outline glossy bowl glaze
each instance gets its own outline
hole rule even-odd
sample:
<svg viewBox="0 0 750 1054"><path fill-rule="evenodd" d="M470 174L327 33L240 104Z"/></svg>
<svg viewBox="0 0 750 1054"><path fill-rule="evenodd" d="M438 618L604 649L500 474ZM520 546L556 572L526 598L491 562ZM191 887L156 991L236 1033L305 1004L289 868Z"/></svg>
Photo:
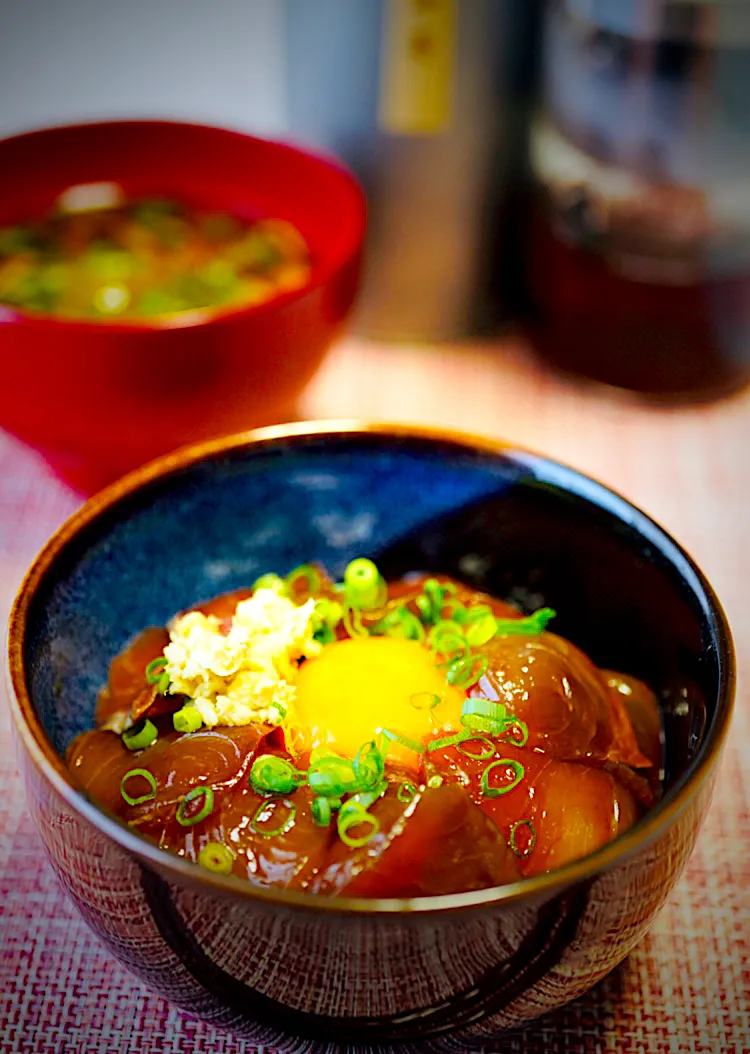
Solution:
<svg viewBox="0 0 750 1054"><path fill-rule="evenodd" d="M365 222L364 197L355 179L335 163L288 146L221 129L172 122L130 121L65 127L30 133L0 141L0 226L39 217L50 210L61 191L78 184L102 181L118 182L127 196L166 195L199 207L222 209L250 218L264 215L291 221L307 241L314 261L310 285L260 305L193 312L134 321L81 321L23 312L0 305L0 425L42 453L61 477L87 494L136 466L182 444L294 417L295 402L343 325L356 295Z"/></svg>
<svg viewBox="0 0 750 1054"><path fill-rule="evenodd" d="M708 806L734 695L734 663L729 629L711 587L680 547L645 515L603 486L557 463L489 441L404 427L315 424L276 428L195 446L158 460L98 494L66 523L34 563L17 598L10 620L9 667L21 762L29 804L54 868L83 915L113 952L153 990L192 1013L261 1043L302 1051L315 1041L465 1051L468 1041L516 1026L580 995L619 963L649 927L686 863ZM370 554L389 578L416 569L447 573L522 604L550 604L559 612L557 630L584 648L598 664L636 674L656 687L662 704L666 738L664 799L620 840L560 870L499 889L412 901L340 900L256 889L236 878L215 875L156 848L85 798L60 759L71 737L92 724L95 698L113 656L136 631L206 597L247 584L271 568L282 573L305 560L320 560L337 576L351 557Z"/></svg>

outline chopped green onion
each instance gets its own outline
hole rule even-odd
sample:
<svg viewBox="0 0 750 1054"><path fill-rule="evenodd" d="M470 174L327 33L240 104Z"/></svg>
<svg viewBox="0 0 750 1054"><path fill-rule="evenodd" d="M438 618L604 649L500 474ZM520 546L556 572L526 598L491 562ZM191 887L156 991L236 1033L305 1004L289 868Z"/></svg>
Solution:
<svg viewBox="0 0 750 1054"><path fill-rule="evenodd" d="M341 620L344 613L343 606L336 601L325 598L321 598L315 603L314 616L318 626L313 635L316 640L323 644L333 643L336 639L335 629Z"/></svg>
<svg viewBox="0 0 750 1054"><path fill-rule="evenodd" d="M342 807L345 811L349 806L360 806L367 809L387 790L388 784L386 780L382 780L377 786L370 790L358 793L351 797Z"/></svg>
<svg viewBox="0 0 750 1054"><path fill-rule="evenodd" d="M474 621L469 622L466 627L465 634L467 641L471 647L480 647L489 642L495 635L497 631L498 621L492 613L484 613Z"/></svg>
<svg viewBox="0 0 750 1054"><path fill-rule="evenodd" d="M419 595L415 599L416 606L423 621L429 623L432 619L433 606L429 598L423 595Z"/></svg>
<svg viewBox="0 0 750 1054"><path fill-rule="evenodd" d="M152 745L158 739L158 733L155 725L148 719L144 718L122 733L122 742L129 750L134 751L144 749Z"/></svg>
<svg viewBox="0 0 750 1054"><path fill-rule="evenodd" d="M502 796L516 787L524 777L525 771L524 766L519 762L512 759L504 758L493 762L484 770L480 781L481 791L485 797L492 798ZM489 781L490 774L494 769L504 767L506 771L512 770L514 774L512 782L500 787L490 786Z"/></svg>
<svg viewBox="0 0 750 1054"><path fill-rule="evenodd" d="M251 828L258 834L268 838L283 834L290 830L294 823L297 810L293 803L284 802L277 799L273 801L261 803L250 821ZM285 806L288 811L286 818L278 827L271 829L264 826L265 822L273 818L277 805Z"/></svg>
<svg viewBox="0 0 750 1054"><path fill-rule="evenodd" d="M285 794L290 793L297 789L300 784L304 782L305 776L286 760L275 755L269 754L263 754L254 761L249 774L249 783L258 793L267 794Z"/></svg>
<svg viewBox="0 0 750 1054"><path fill-rule="evenodd" d="M358 608L348 605L344 610L342 621L347 634L352 638L363 637L368 637L369 633L366 627L363 625L360 612Z"/></svg>
<svg viewBox="0 0 750 1054"><path fill-rule="evenodd" d="M513 719L509 718L504 704L481 698L472 697L466 699L462 707L461 721L465 728L478 732L485 732L495 735L501 735L507 730Z"/></svg>
<svg viewBox="0 0 750 1054"><path fill-rule="evenodd" d="M333 755L326 757L322 757L311 763L307 775L307 783L315 794L322 795L326 797L340 797L344 794L358 790L361 786L352 762L347 759Z"/></svg>
<svg viewBox="0 0 750 1054"><path fill-rule="evenodd" d="M157 682L166 668L168 660L165 656L161 656L154 659L146 666L145 673L146 679L148 683L153 684Z"/></svg>
<svg viewBox="0 0 750 1054"><path fill-rule="evenodd" d="M128 805L135 806L151 800L156 796L157 786L154 776L147 770L140 768L129 770L122 778L120 784L120 792L122 797ZM145 779L150 788L149 792L143 795L136 797L131 797L125 788L128 781L138 777Z"/></svg>
<svg viewBox="0 0 750 1054"><path fill-rule="evenodd" d="M437 774L430 777L427 781L427 787L432 789L436 789L442 785L444 781L442 776Z"/></svg>
<svg viewBox="0 0 750 1054"><path fill-rule="evenodd" d="M465 730L458 733L431 741L428 745L428 752L433 752L439 750L447 749L453 746L456 746L472 736L472 733Z"/></svg>
<svg viewBox="0 0 750 1054"><path fill-rule="evenodd" d="M521 858L525 858L531 855L535 847L537 838L535 826L530 819L525 819L514 822L510 828L509 837L509 847L515 855ZM528 827L530 834L530 840L525 850L521 849L517 843L517 831L522 827Z"/></svg>
<svg viewBox="0 0 750 1054"><path fill-rule="evenodd" d="M361 805L347 808L355 803L346 802L340 811L337 822L338 833L341 840L351 848L358 848L367 844L380 830L380 824L377 818L371 814ZM365 828L365 833L357 837L352 836L349 832L362 826Z"/></svg>
<svg viewBox="0 0 750 1054"><path fill-rule="evenodd" d="M531 615L520 619L497 619L496 636L516 635L537 636L544 632L549 622L556 617L556 613L553 609L546 607L538 610Z"/></svg>
<svg viewBox="0 0 750 1054"><path fill-rule="evenodd" d="M214 802L214 792L210 786L197 786L188 791L179 803L176 814L177 822L184 826L189 827L199 823L212 813ZM203 803L198 812L188 814L188 806L199 798L203 798Z"/></svg>
<svg viewBox="0 0 750 1054"><path fill-rule="evenodd" d="M295 568L286 576L285 585L288 592L292 593L296 591L300 585L304 584L306 591L311 594L316 593L320 587L321 581L319 572L310 564L304 564Z"/></svg>
<svg viewBox="0 0 750 1054"><path fill-rule="evenodd" d="M520 748L527 744L529 736L529 732L527 724L523 721L519 719L515 719L512 725L506 727L506 733L518 729L520 733L520 739L515 739L506 734L505 743Z"/></svg>
<svg viewBox="0 0 750 1054"><path fill-rule="evenodd" d="M366 789L373 787L381 780L384 770L384 757L374 740L361 745L354 759L353 766L355 775L361 786Z"/></svg>
<svg viewBox="0 0 750 1054"><path fill-rule="evenodd" d="M416 740L386 728L383 728L382 733L385 738L402 746L420 755L426 752L425 746Z"/></svg>
<svg viewBox="0 0 750 1054"><path fill-rule="evenodd" d="M263 589L270 589L284 596L287 592L286 582L278 575L274 573L269 573L261 576L253 583L252 588L253 592Z"/></svg>
<svg viewBox="0 0 750 1054"><path fill-rule="evenodd" d="M417 710L434 710L442 701L441 697L437 694L428 692L418 692L411 695L409 699L410 704Z"/></svg>
<svg viewBox="0 0 750 1054"><path fill-rule="evenodd" d="M468 645L463 633L462 627L456 622L451 620L441 620L432 627L428 635L429 646L436 652L442 655L449 656L453 659L466 656L468 649Z"/></svg>
<svg viewBox="0 0 750 1054"><path fill-rule="evenodd" d="M449 684L458 688L467 689L477 683L484 675L488 667L488 660L486 656L474 654L463 658L454 659L448 664L446 678Z"/></svg>
<svg viewBox="0 0 750 1054"><path fill-rule="evenodd" d="M475 760L488 760L495 755L496 749L489 739L482 735L470 734L466 734L456 749L465 756ZM467 743L476 743L481 744L482 748L478 753L467 749Z"/></svg>
<svg viewBox="0 0 750 1054"><path fill-rule="evenodd" d="M335 642L337 638L334 630L327 623L323 623L313 632L313 639L324 646Z"/></svg>
<svg viewBox="0 0 750 1054"><path fill-rule="evenodd" d="M184 733L190 733L198 730L203 726L203 721L199 712L196 707L190 704L185 704L182 708L174 713L172 720L174 729L179 732Z"/></svg>
<svg viewBox="0 0 750 1054"><path fill-rule="evenodd" d="M417 793L417 787L413 783L406 781L399 785L396 797L399 802L408 803L413 800Z"/></svg>
<svg viewBox="0 0 750 1054"><path fill-rule="evenodd" d="M451 613L450 617L464 626L472 625L481 620L487 615L492 615L492 609L487 604L476 604L469 607L457 604L448 603Z"/></svg>
<svg viewBox="0 0 750 1054"><path fill-rule="evenodd" d="M416 598L415 602L424 622L435 624L443 618L443 611L448 596L455 596L457 590L453 583L440 584L436 579L430 578L423 583L423 592Z"/></svg>
<svg viewBox="0 0 750 1054"><path fill-rule="evenodd" d="M317 826L327 827L330 825L332 814L332 808L329 800L323 796L318 796L313 799L311 809L314 822Z"/></svg>
<svg viewBox="0 0 750 1054"><path fill-rule="evenodd" d="M357 558L348 564L344 573L344 592L350 605L363 611L372 611L382 606L387 594L387 589L384 581L376 565L370 560L366 558Z"/></svg>
<svg viewBox="0 0 750 1054"><path fill-rule="evenodd" d="M381 620L371 627L371 632L376 635L383 635L397 638L424 641L425 637L424 627L416 615L405 606L402 605L388 612Z"/></svg>
<svg viewBox="0 0 750 1054"><path fill-rule="evenodd" d="M234 859L234 855L223 843L209 842L200 850L198 857L198 863L206 869L216 873L228 874L231 873Z"/></svg>

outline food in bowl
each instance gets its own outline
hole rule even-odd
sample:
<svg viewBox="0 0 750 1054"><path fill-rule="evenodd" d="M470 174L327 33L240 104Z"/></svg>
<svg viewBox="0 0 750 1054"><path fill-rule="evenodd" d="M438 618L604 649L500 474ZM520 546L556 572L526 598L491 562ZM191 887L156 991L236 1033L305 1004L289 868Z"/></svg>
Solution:
<svg viewBox="0 0 750 1054"><path fill-rule="evenodd" d="M0 303L23 310L92 321L140 319L211 308L251 306L304 287L311 278L311 252L299 231L290 222L269 216L249 220L225 210L200 209L170 197L127 197L115 183L73 186L59 198L56 207L43 218L0 228Z"/></svg>
<svg viewBox="0 0 750 1054"><path fill-rule="evenodd" d="M577 646L547 630L556 613L544 607L525 617L517 608L447 577L412 574L387 584L371 559L356 558L337 584L317 565L303 565L284 577L266 574L251 588L227 593L175 616L167 627L148 627L114 660L97 704L97 728L77 736L67 753L68 766L91 796L162 847L212 871L244 877L254 885L360 897L410 897L466 892L510 883L560 867L601 848L633 825L659 797L662 744L659 706L652 690L636 678L597 668Z"/></svg>

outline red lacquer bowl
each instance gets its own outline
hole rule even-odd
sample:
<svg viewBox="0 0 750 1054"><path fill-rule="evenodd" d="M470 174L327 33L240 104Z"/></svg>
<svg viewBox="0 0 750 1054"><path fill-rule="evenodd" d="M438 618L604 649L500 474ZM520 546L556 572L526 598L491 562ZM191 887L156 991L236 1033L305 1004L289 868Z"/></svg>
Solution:
<svg viewBox="0 0 750 1054"><path fill-rule="evenodd" d="M0 307L0 426L40 452L61 478L87 494L143 462L178 445L292 417L299 394L314 373L345 320L356 296L366 216L364 197L355 179L335 162L280 144L217 128L172 122L130 121L55 128L0 141L0 226L39 217L52 207L59 193L74 184L115 181L128 196L167 195L199 206L284 219L295 225L309 244L314 262L310 285L261 305L196 312L121 323L73 321Z"/></svg>

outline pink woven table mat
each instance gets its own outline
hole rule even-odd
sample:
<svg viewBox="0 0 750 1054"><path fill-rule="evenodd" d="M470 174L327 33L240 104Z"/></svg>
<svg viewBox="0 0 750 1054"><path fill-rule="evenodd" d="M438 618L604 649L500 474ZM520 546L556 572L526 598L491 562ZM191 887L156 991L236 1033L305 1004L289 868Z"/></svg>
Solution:
<svg viewBox="0 0 750 1054"><path fill-rule="evenodd" d="M379 346L350 340L337 347L307 393L302 413L311 417L362 417L442 425L501 437L563 460L607 483L646 510L688 548L715 586L732 624L740 667L739 698L712 808L686 872L649 935L614 974L584 998L523 1030L484 1045L484 1052L620 1052L624 1054L682 1054L750 1051L750 654L750 394L710 407L677 411L650 409L555 379L533 363L519 344L436 348ZM108 956L67 902L49 868L27 811L16 771L4 687L0 686L0 1054L125 1054L134 1051L174 1054L253 1054L260 1049L192 1020L152 995ZM14 593L35 553L78 502L34 456L0 432L0 622L4 625Z"/></svg>

